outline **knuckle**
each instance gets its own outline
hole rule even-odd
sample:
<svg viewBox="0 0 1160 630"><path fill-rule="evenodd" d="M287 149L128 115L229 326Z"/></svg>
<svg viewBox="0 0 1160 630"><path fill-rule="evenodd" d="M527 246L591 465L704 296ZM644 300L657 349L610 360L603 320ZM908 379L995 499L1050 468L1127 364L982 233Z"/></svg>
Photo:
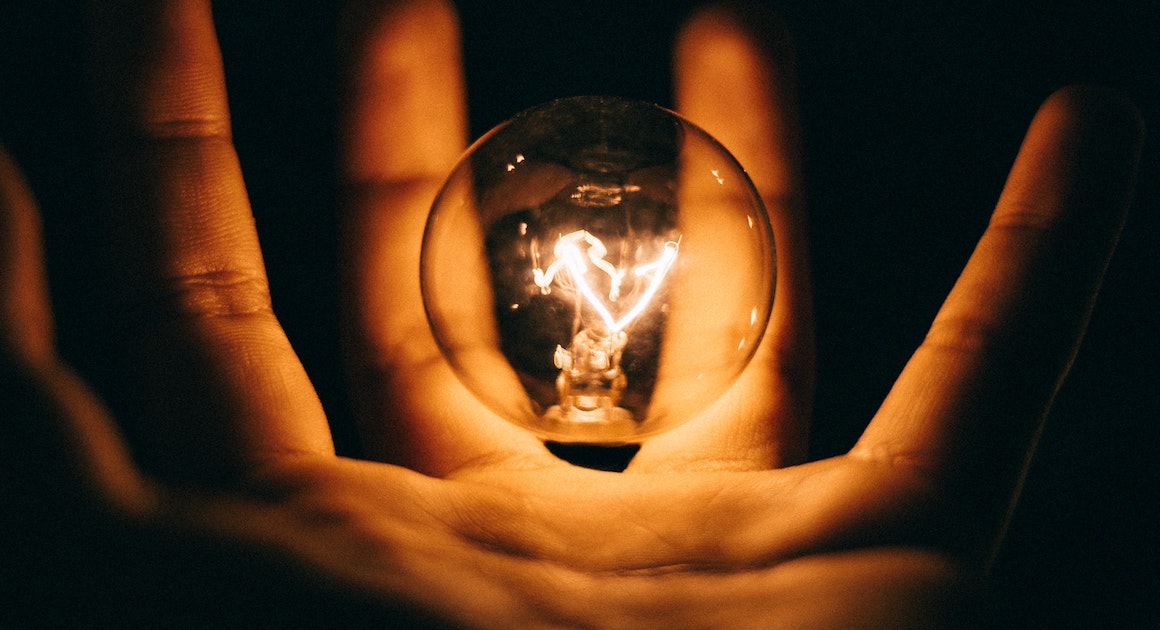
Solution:
<svg viewBox="0 0 1160 630"><path fill-rule="evenodd" d="M161 281L160 297L149 311L150 319L158 321L239 317L272 313L268 283L261 272L230 269L197 272L168 278Z"/></svg>
<svg viewBox="0 0 1160 630"><path fill-rule="evenodd" d="M1045 235L1057 228L1062 219L1054 209L1037 200L1029 200L1020 195L1015 197L1004 200L1001 210L994 213L988 225L988 231L999 232L1025 233L1034 236Z"/></svg>
<svg viewBox="0 0 1160 630"><path fill-rule="evenodd" d="M954 316L940 316L935 319L925 337L922 344L925 349L930 350L958 352L966 353L987 350L998 344L1006 329L1001 322L990 321L981 317L962 314Z"/></svg>
<svg viewBox="0 0 1160 630"><path fill-rule="evenodd" d="M142 139L159 141L189 139L232 141L232 136L229 119L225 116L207 115L182 117L168 116L143 116L133 126L132 133Z"/></svg>

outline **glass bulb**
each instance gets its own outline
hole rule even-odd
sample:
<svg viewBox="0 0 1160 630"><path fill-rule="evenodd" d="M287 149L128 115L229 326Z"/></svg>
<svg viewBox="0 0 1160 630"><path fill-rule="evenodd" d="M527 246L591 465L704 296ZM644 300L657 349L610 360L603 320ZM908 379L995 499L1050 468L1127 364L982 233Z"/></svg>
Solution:
<svg viewBox="0 0 1160 630"><path fill-rule="evenodd" d="M479 139L456 165L434 203L424 237L420 271L424 303L435 338L460 380L497 414L549 440L606 444L633 442L684 423L721 396L747 365L764 332L773 299L774 263L772 234L767 216L754 187L736 160L704 131L670 111L651 104L609 97L578 97L559 100L524 111Z"/></svg>

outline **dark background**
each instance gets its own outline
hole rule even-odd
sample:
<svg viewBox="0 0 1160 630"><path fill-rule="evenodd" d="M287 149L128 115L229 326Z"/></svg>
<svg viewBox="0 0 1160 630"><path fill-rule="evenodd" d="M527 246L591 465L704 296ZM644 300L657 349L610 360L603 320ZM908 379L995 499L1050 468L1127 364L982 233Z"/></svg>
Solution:
<svg viewBox="0 0 1160 630"><path fill-rule="evenodd" d="M774 3L796 33L817 314L819 369L813 452L818 457L841 452L852 443L916 345L980 234L1031 116L1050 91L1072 82L1114 85L1137 101L1152 129L1160 126L1160 12L1153 2L852 2L788 0ZM1160 627L1160 399L1160 235L1157 142L1147 143L1134 208L1077 362L1056 403L997 567L995 601L1015 627L1100 628ZM335 2L261 1L219 3L217 10L237 139L270 272L276 308L332 414L341 448L356 453L336 346L334 116L336 107ZM102 360L87 340L96 326L87 315L101 303L100 242L92 238L94 187L81 66L81 19L74 3L7 0L0 10L0 136L27 171L44 209L63 350L84 372L99 373ZM668 69L671 35L695 2L541 1L537 2L461 2L473 137L529 105L572 94L614 94L667 103L670 84Z"/></svg>

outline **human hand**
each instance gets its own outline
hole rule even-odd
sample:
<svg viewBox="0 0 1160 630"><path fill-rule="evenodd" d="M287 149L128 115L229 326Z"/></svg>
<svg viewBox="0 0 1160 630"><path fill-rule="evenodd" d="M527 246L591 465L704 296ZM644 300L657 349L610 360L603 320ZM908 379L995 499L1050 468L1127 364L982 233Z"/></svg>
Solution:
<svg viewBox="0 0 1160 630"><path fill-rule="evenodd" d="M142 597L126 583L185 613L254 616L311 614L300 602L279 601L289 592L315 603L335 598L358 613L416 611L463 626L792 627L931 625L962 604L995 541L1037 427L1073 352L1126 204L1139 132L1130 108L1097 92L1071 91L1053 97L1034 121L991 225L929 336L852 452L839 458L802 464L812 374L804 234L787 70L775 56L781 36L709 11L691 22L678 45L677 108L731 146L765 193L779 246L778 303L761 353L726 399L678 431L648 441L624 475L577 469L552 458L539 442L488 413L460 387L436 351L416 302L418 237L430 198L464 141L460 81L451 16L438 2L364 13L361 44L355 44L345 174L355 181L348 220L352 365L368 443L380 456L428 472L334 457L319 404L269 310L261 264L228 131L220 72L205 3L187 1L157 9L166 19L107 22L145 40L106 48L130 54L106 64L109 116L120 133L112 182L133 243L158 243L154 251L129 251L123 290L141 304L160 304L140 342L160 378L143 384L142 398L162 401L134 454L153 466L142 476L96 398L54 357L28 199L5 169L4 323L6 423L32 447L13 456L32 489L57 488L58 502L13 501L36 516L63 514L108 534L112 550L155 556L127 563L128 570L176 581L191 592L182 599L144 576L106 586L113 597ZM289 567L293 576L239 596L236 574L267 580ZM201 590L226 599L213 610L193 610ZM724 89L740 96L719 112L713 95ZM94 541L40 534L80 550ZM733 64L713 60L714 49L739 55ZM97 566L115 559L90 550Z"/></svg>

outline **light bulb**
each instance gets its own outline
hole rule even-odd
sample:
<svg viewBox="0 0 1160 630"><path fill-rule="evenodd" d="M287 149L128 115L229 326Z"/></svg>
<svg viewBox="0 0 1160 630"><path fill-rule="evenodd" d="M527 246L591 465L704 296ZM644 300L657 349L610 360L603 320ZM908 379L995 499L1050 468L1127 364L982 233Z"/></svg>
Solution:
<svg viewBox="0 0 1160 630"><path fill-rule="evenodd" d="M769 220L754 187L737 161L704 131L670 111L651 104L609 97L575 97L552 102L521 113L475 142L453 170L434 203L424 237L420 272L424 303L435 339L460 380L494 412L548 440L605 444L631 443L684 423L718 399L743 371L763 335L773 299L774 253Z"/></svg>

